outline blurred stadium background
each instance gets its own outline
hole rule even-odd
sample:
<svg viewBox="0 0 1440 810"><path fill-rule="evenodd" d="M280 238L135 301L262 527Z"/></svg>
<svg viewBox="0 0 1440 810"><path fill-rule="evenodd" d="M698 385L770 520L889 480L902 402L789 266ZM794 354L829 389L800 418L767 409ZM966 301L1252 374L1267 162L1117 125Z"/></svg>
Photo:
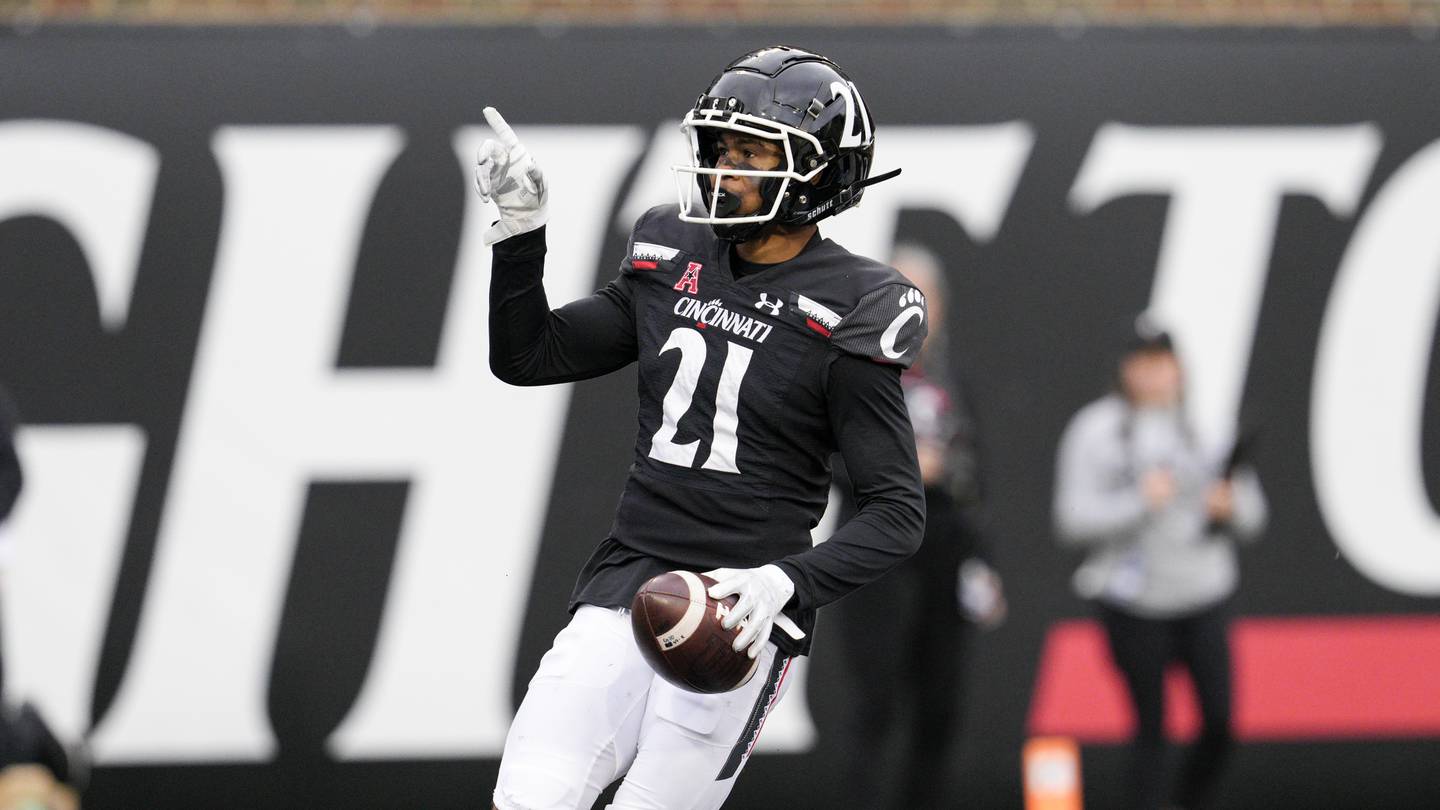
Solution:
<svg viewBox="0 0 1440 810"><path fill-rule="evenodd" d="M1269 25L1292 26L1339 25L1414 27L1422 32L1440 23L1440 4L1433 0L797 0L781 3L758 0L374 0L368 3L330 0L4 0L0 10L18 22L270 23L340 22L360 15L393 24L438 23L531 25L542 23L620 25L661 25L673 23L719 23L856 25L1017 24L1066 27L1090 23L1146 27L1170 25Z"/></svg>
<svg viewBox="0 0 1440 810"><path fill-rule="evenodd" d="M97 764L85 808L447 808L485 805L509 713L563 615L574 572L608 525L633 440L633 373L550 391L516 391L488 378L484 336L486 258L466 167L492 103L518 127L556 187L548 282L552 301L583 295L612 275L634 215L673 196L666 166L683 158L674 122L727 60L760 45L788 42L829 54L852 72L878 122L878 166L907 170L824 230L856 251L882 255L900 238L924 244L945 257L952 289L951 339L976 400L997 563L1007 583L1011 617L973 655L955 807L1022 807L1020 749L1035 734L1080 740L1087 807L1116 807L1128 713L1088 612L1067 586L1077 558L1056 548L1048 521L1055 443L1070 413L1103 390L1129 318L1148 306L1169 317L1193 366L1199 420L1218 437L1241 422L1261 426L1257 460L1274 513L1267 538L1243 554L1236 634L1238 753L1224 786L1223 808L1433 808L1440 796L1440 364L1435 332L1440 286L1440 0L545 0L328 2L324 0L0 0L0 376L25 416L19 442L28 477L2 590L7 699L32 699L65 738L90 737ZM831 730L855 692L825 664L825 639L727 806L750 808L848 806L835 797ZM1194 712L1177 681L1176 740L1194 734Z"/></svg>

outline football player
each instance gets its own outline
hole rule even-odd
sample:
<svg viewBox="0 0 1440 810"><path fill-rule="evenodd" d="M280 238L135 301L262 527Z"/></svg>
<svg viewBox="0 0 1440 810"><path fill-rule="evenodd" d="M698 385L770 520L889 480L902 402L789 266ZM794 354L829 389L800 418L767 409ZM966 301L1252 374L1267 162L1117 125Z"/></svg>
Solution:
<svg viewBox="0 0 1440 810"><path fill-rule="evenodd" d="M681 202L651 209L636 222L617 277L597 293L552 311L542 285L548 188L537 164L497 111L484 110L497 137L481 145L476 188L500 215L484 237L493 247L490 329L492 371L508 384L541 385L590 378L639 363L639 426L634 461L611 528L581 572L571 601L572 619L540 663L508 734L493 801L498 810L588 810L604 788L623 775L611 808L715 808L723 804L767 717L783 694L790 659L806 652L816 609L877 578L917 549L924 529L924 497L899 373L918 356L927 328L924 296L899 273L820 236L816 223L856 204L871 179L875 127L857 88L832 61L803 50L776 46L749 53L726 67L688 112L681 126L693 150L692 165L676 167ZM707 696L678 689L652 673L633 641L628 608L641 584L674 568L707 572L717 580L710 595L739 597L725 624L742 627L734 646L758 660L757 675L732 692ZM852 474L859 512L825 543L813 547L810 534L827 506L831 453L839 451Z"/></svg>

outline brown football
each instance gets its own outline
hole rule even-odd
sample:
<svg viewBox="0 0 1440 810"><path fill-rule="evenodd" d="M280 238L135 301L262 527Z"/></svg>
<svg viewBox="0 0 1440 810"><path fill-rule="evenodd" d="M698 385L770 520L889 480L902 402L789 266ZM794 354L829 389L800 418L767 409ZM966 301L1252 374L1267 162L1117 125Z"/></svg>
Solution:
<svg viewBox="0 0 1440 810"><path fill-rule="evenodd" d="M737 600L733 596L717 601L706 592L715 582L710 577L687 571L671 571L652 578L643 585L632 602L632 628L637 645L655 672L674 685L693 692L714 694L732 690L744 684L754 675L757 665L744 651L735 651L731 645L741 629L725 630L720 622Z"/></svg>

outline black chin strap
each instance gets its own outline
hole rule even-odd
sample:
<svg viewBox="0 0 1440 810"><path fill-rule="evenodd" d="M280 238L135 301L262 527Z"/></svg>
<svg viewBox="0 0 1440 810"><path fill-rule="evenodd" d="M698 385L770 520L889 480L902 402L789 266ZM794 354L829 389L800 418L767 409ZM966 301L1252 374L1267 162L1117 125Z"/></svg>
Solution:
<svg viewBox="0 0 1440 810"><path fill-rule="evenodd" d="M898 176L902 170L898 168L889 172L859 181L848 186L836 195L834 206L828 206L826 211L813 212L810 222L826 215L829 210L843 210L848 207L864 188Z"/></svg>
<svg viewBox="0 0 1440 810"><path fill-rule="evenodd" d="M898 168L895 170L857 182L848 187L847 191L852 193L864 188L893 178L901 174L902 169Z"/></svg>

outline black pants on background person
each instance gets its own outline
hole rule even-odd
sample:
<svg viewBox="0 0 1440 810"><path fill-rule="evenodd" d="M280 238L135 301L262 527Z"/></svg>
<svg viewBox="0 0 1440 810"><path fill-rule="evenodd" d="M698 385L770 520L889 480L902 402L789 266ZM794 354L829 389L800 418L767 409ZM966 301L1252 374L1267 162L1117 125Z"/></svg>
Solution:
<svg viewBox="0 0 1440 810"><path fill-rule="evenodd" d="M834 725L839 737L836 754L842 767L831 787L839 791L837 807L920 810L956 806L962 795L956 785L957 747L964 695L962 666L965 648L977 629L961 615L957 602L957 571L974 549L975 535L951 497L941 488L927 488L927 526L921 550L881 579L845 597L830 608L834 637L828 648L841 655L825 655L815 666L845 668L848 700L842 710L836 706Z"/></svg>
<svg viewBox="0 0 1440 810"><path fill-rule="evenodd" d="M1099 613L1108 635L1113 659L1126 680L1137 720L1137 730L1132 747L1130 810L1157 810L1166 806L1165 783L1164 676L1167 665L1177 660L1190 671L1200 709L1203 727L1183 767L1173 801L1185 810L1200 810L1209 806L1217 778L1233 746L1231 727L1231 659L1228 639L1229 613L1225 604L1185 617L1161 620L1141 618L1101 603Z"/></svg>

